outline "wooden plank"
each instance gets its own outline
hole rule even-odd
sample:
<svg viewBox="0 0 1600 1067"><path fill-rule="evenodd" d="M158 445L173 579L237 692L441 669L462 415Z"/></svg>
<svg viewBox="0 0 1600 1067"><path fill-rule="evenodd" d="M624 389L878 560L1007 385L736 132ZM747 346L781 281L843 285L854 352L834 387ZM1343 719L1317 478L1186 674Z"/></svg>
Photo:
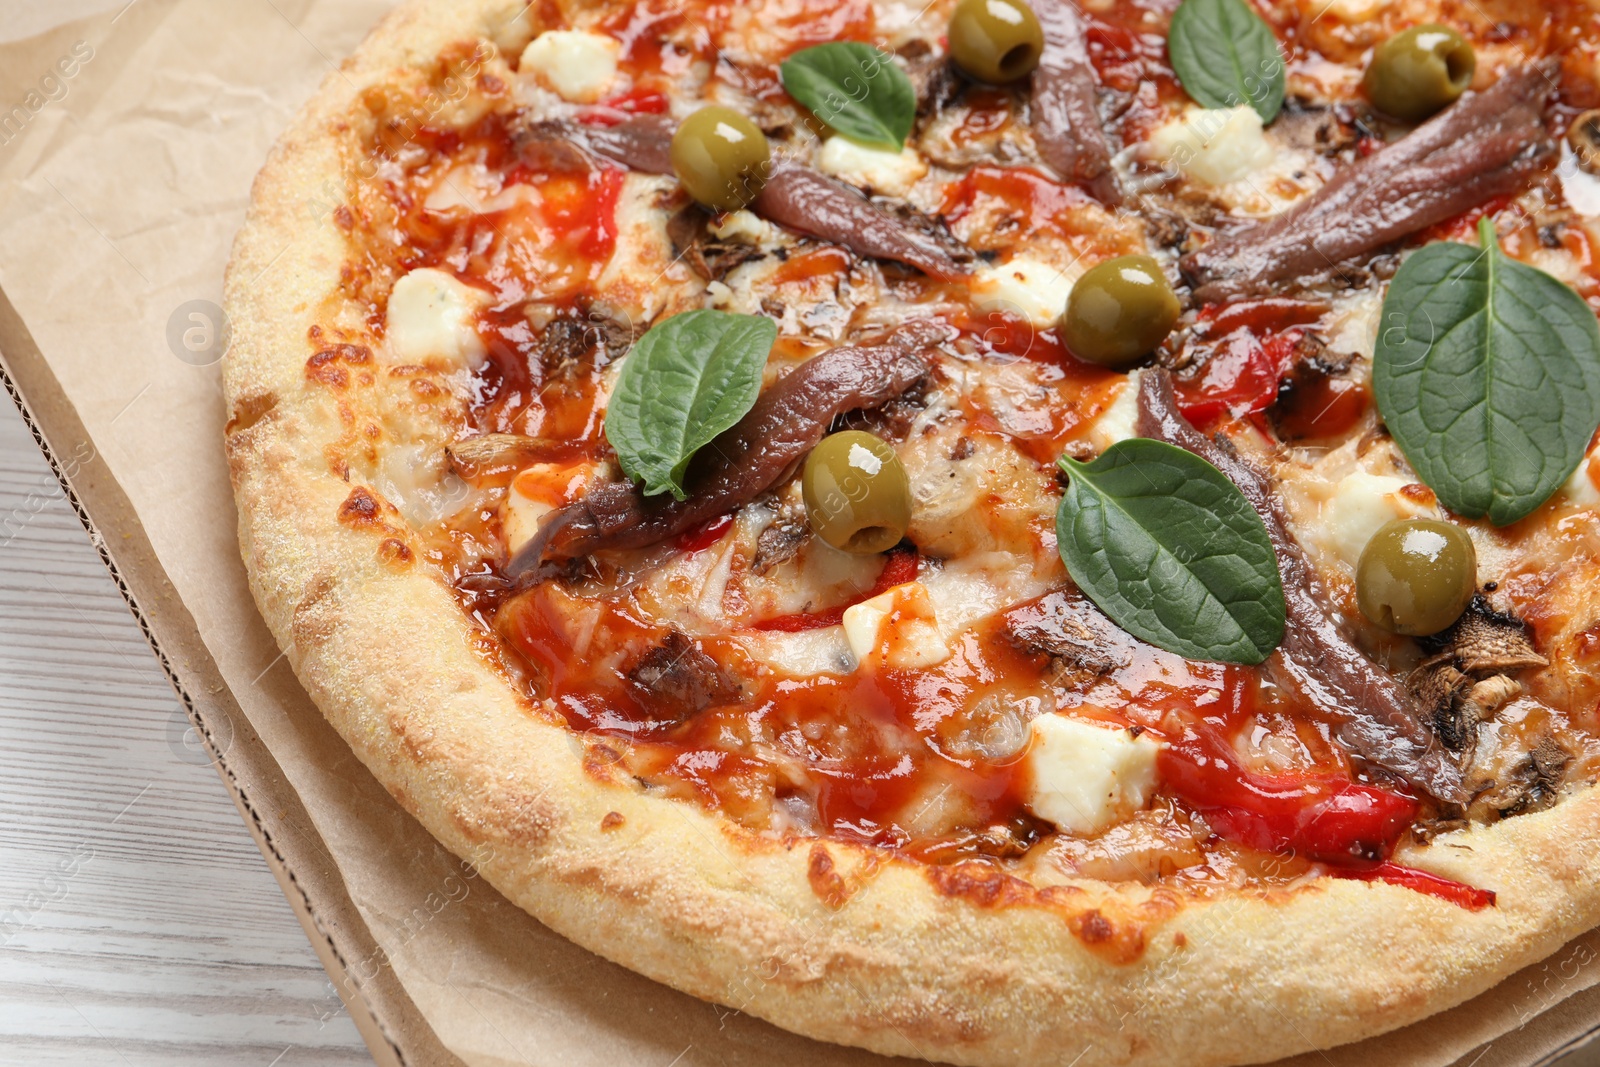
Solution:
<svg viewBox="0 0 1600 1067"><path fill-rule="evenodd" d="M13 406L0 401L0 1064L370 1065L371 1057L204 751L132 616Z"/></svg>

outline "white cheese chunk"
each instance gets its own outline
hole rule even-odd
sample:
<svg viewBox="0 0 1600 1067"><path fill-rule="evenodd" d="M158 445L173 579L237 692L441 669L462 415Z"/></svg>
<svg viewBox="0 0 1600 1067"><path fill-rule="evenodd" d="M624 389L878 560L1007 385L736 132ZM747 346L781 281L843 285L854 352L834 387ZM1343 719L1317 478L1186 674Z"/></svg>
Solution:
<svg viewBox="0 0 1600 1067"><path fill-rule="evenodd" d="M1052 326L1063 314L1075 277L1053 264L1026 256L1016 256L1006 263L983 266L974 272L970 290L980 310L1009 312L1041 328Z"/></svg>
<svg viewBox="0 0 1600 1067"><path fill-rule="evenodd" d="M928 171L927 165L911 147L896 151L863 145L843 136L836 135L828 139L817 154L816 165L823 172L877 192L903 197Z"/></svg>
<svg viewBox="0 0 1600 1067"><path fill-rule="evenodd" d="M934 666L949 657L950 649L941 635L928 591L920 582L912 581L895 587L845 610L842 621L846 640L859 663L880 663L898 669L913 669Z"/></svg>
<svg viewBox="0 0 1600 1067"><path fill-rule="evenodd" d="M1185 115L1158 128L1150 137L1151 148L1158 159L1175 167L1187 178L1209 185L1222 185L1243 179L1273 163L1274 153L1264 134L1261 118L1250 106L1225 109L1191 108Z"/></svg>
<svg viewBox="0 0 1600 1067"><path fill-rule="evenodd" d="M1115 399L1100 415L1088 432L1088 439L1097 452L1103 452L1118 442L1137 437L1138 398L1141 371L1135 370L1128 374L1127 379L1118 389Z"/></svg>
<svg viewBox="0 0 1600 1067"><path fill-rule="evenodd" d="M520 471L513 479L501 507L502 535L508 551L514 553L534 535L541 520L552 511L577 498L593 474L593 466L589 464L536 463Z"/></svg>
<svg viewBox="0 0 1600 1067"><path fill-rule="evenodd" d="M1386 523L1399 519L1439 517L1438 508L1429 502L1415 501L1399 491L1411 483L1401 477L1358 472L1345 476L1335 487L1332 497L1323 505L1324 528L1331 547L1342 561L1354 569L1368 541Z"/></svg>
<svg viewBox="0 0 1600 1067"><path fill-rule="evenodd" d="M1556 172L1565 198L1570 206L1583 220L1592 237L1594 232L1593 221L1600 217L1600 178L1590 174L1580 166L1576 155L1567 139L1562 139L1560 160Z"/></svg>
<svg viewBox="0 0 1600 1067"><path fill-rule="evenodd" d="M518 70L532 73L543 83L563 98L574 103L592 104L600 100L616 76L621 43L610 37L581 30L550 30L534 39L522 52Z"/></svg>
<svg viewBox="0 0 1600 1067"><path fill-rule="evenodd" d="M465 284L446 272L432 268L418 268L399 278L390 294L386 314L386 334L390 353L399 363L419 363L430 358L445 357L473 370L480 368L486 357L486 348L475 327L476 316L492 299L488 293Z"/></svg>
<svg viewBox="0 0 1600 1067"><path fill-rule="evenodd" d="M1156 761L1161 745L1147 735L1136 736L1127 729L1051 713L1031 720L1032 741L1026 756L1031 777L1027 805L1036 814L1066 831L1088 835L1097 833L1145 806L1156 785Z"/></svg>

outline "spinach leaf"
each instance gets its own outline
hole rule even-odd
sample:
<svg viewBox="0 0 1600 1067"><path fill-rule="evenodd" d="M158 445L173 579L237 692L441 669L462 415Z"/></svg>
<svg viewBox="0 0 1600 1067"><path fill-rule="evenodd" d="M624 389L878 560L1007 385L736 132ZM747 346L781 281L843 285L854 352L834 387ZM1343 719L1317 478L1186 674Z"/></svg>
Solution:
<svg viewBox="0 0 1600 1067"><path fill-rule="evenodd" d="M1391 282L1383 307L1383 326L1374 354L1373 383L1378 408L1392 436L1425 483L1451 512L1504 525L1526 516L1547 500L1569 477L1583 457L1600 419L1600 327L1593 312L1571 288L1544 272L1511 259L1499 249L1493 223L1486 217L1479 225L1481 248L1450 242L1432 243L1409 257Z"/></svg>
<svg viewBox="0 0 1600 1067"><path fill-rule="evenodd" d="M682 479L691 457L720 433L732 426L751 408L759 394L765 360L776 337L776 323L764 317L698 310L675 315L647 331L625 359L606 411L605 432L626 476L642 482L646 496L669 491L679 500L686 499Z"/></svg>
<svg viewBox="0 0 1600 1067"><path fill-rule="evenodd" d="M802 49L781 64L779 77L786 91L835 132L867 145L902 149L913 125L916 107L915 91L908 77L878 48L859 42L835 42Z"/></svg>
<svg viewBox="0 0 1600 1067"><path fill-rule="evenodd" d="M1263 522L1237 487L1210 463L1183 449L1151 439L1119 441L1089 464L1062 457L1061 466L1071 477L1057 514L1058 549L1074 581L1115 622L1137 638L1186 657L1244 664L1261 663L1284 638L1286 607L1276 556Z"/></svg>
<svg viewBox="0 0 1600 1067"><path fill-rule="evenodd" d="M1170 19L1168 50L1172 66L1187 94L1205 108L1253 107L1264 123L1270 123L1280 110L1285 96L1285 64L1275 33L1245 0L1183 0Z"/></svg>

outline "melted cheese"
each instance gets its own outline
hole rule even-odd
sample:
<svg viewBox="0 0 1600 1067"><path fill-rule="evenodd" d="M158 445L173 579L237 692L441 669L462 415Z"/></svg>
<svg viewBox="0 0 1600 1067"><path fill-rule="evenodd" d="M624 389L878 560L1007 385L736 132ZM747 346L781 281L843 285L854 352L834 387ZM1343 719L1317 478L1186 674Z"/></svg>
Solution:
<svg viewBox="0 0 1600 1067"><path fill-rule="evenodd" d="M979 551L948 560L919 579L927 590L940 631L948 643L953 643L959 633L989 615L1048 592L1059 578L1057 572L1036 566L1030 555L1008 551Z"/></svg>
<svg viewBox="0 0 1600 1067"><path fill-rule="evenodd" d="M613 38L585 31L569 30L550 30L534 39L522 52L519 68L522 72L534 74L542 83L570 102L591 104L599 101L616 77L620 43Z"/></svg>
<svg viewBox="0 0 1600 1067"><path fill-rule="evenodd" d="M941 634L928 590L919 582L914 581L899 586L846 609L843 615L843 630L850 648L860 663L871 664L879 662L896 669L913 669L933 666L949 658L950 650Z"/></svg>
<svg viewBox="0 0 1600 1067"><path fill-rule="evenodd" d="M699 288L699 279L685 263L674 259L671 242L666 233L666 215L655 206L658 198L678 188L675 177L629 173L615 215L616 246L594 288L605 296L595 302L594 308L617 319L626 319L640 333L674 301Z"/></svg>
<svg viewBox="0 0 1600 1067"><path fill-rule="evenodd" d="M864 145L838 135L828 138L816 156L816 166L823 172L876 192L903 197L928 171L927 165L912 148L907 147L898 152Z"/></svg>
<svg viewBox="0 0 1600 1067"><path fill-rule="evenodd" d="M476 316L491 300L489 294L459 281L448 273L432 268L417 268L399 279L391 292L386 313L386 335L390 354L398 363L419 363L442 356L470 370L480 369L486 358L486 349L475 328Z"/></svg>
<svg viewBox="0 0 1600 1067"><path fill-rule="evenodd" d="M1035 814L1066 831L1088 835L1097 833L1144 807L1156 786L1156 760L1161 745L1145 735L1135 736L1130 730L1051 713L1039 716L1031 722L1032 743L1026 757L1032 775L1027 804Z"/></svg>
<svg viewBox="0 0 1600 1067"><path fill-rule="evenodd" d="M1224 185L1247 178L1254 172L1267 168L1274 162L1274 151L1265 137L1260 117L1251 107L1242 106L1228 109L1192 108L1182 117L1160 127L1152 134L1149 142L1156 158L1173 166L1187 178L1208 185Z"/></svg>
<svg viewBox="0 0 1600 1067"><path fill-rule="evenodd" d="M1128 375L1125 383L1120 387L1114 400L1100 415L1088 432L1088 439L1097 451L1103 452L1116 443L1137 437L1138 397L1141 371L1135 370Z"/></svg>
<svg viewBox="0 0 1600 1067"><path fill-rule="evenodd" d="M470 488L446 464L444 453L427 442L395 443L382 452L374 480L378 492L395 507L410 526L417 529L424 529L456 513L470 498Z"/></svg>
<svg viewBox="0 0 1600 1067"><path fill-rule="evenodd" d="M463 209L473 214L486 214L506 211L525 203L536 203L541 199L537 187L527 184L501 185L482 163L469 163L450 168L428 194L423 206L431 213L442 214Z"/></svg>
<svg viewBox="0 0 1600 1067"><path fill-rule="evenodd" d="M1075 278L1068 270L1029 256L1017 256L1002 264L984 266L975 271L969 287L979 310L1009 312L1043 329L1053 325L1062 315Z"/></svg>
<svg viewBox="0 0 1600 1067"><path fill-rule="evenodd" d="M541 520L553 510L577 498L594 473L594 465L585 462L574 464L536 463L520 471L513 479L501 507L502 533L508 551L513 554L534 535Z"/></svg>
<svg viewBox="0 0 1600 1067"><path fill-rule="evenodd" d="M1356 353L1370 360L1375 350L1382 313L1383 292L1378 286L1344 295L1335 299L1326 330L1327 344L1330 351L1338 353Z"/></svg>

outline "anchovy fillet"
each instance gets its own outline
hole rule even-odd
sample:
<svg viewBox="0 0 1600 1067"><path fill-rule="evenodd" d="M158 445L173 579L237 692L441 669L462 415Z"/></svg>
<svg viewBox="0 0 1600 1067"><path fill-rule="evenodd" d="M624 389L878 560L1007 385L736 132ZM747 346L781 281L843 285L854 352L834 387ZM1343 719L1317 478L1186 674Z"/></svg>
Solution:
<svg viewBox="0 0 1600 1067"><path fill-rule="evenodd" d="M935 235L936 226L915 227L879 207L852 186L791 160L776 159L766 183L750 207L756 214L797 231L847 248L858 255L904 263L940 280L955 280L967 276L964 264L971 254L949 234ZM520 148L525 158L568 166L573 153L581 149L643 173L674 174L669 151L674 128L668 117L651 115L632 118L608 127L588 127L554 121L533 124L523 132Z"/></svg>
<svg viewBox="0 0 1600 1067"><path fill-rule="evenodd" d="M1202 303L1282 293L1285 287L1322 277L1349 262L1477 206L1492 197L1521 191L1527 179L1554 159L1555 148L1544 126L1545 105L1556 83L1554 60L1510 70L1490 89L1466 95L1404 138L1343 170L1318 191L1269 221L1216 240L1182 257L1179 267L1194 287L1195 300Z"/></svg>
<svg viewBox="0 0 1600 1067"><path fill-rule="evenodd" d="M1371 662L1342 632L1322 605L1326 602L1310 564L1290 530L1281 505L1266 478L1225 442L1204 437L1178 410L1169 373L1156 367L1141 375L1137 433L1183 448L1210 462L1234 482L1261 517L1276 551L1287 607L1287 625L1283 641L1272 661L1297 691L1335 724L1338 740L1366 760L1388 770L1443 801L1464 804L1470 799L1453 756L1436 738L1409 691L1401 683Z"/></svg>
<svg viewBox="0 0 1600 1067"><path fill-rule="evenodd" d="M932 354L927 332L910 326L880 345L839 347L812 358L762 393L748 414L696 454L685 476L686 500L679 501L667 494L646 497L630 482L611 482L592 487L581 499L546 516L534 537L512 557L505 572L513 578L548 560L574 559L598 550L637 548L656 543L744 505L777 483L820 441L835 418L852 410L876 408L902 394L926 374Z"/></svg>

